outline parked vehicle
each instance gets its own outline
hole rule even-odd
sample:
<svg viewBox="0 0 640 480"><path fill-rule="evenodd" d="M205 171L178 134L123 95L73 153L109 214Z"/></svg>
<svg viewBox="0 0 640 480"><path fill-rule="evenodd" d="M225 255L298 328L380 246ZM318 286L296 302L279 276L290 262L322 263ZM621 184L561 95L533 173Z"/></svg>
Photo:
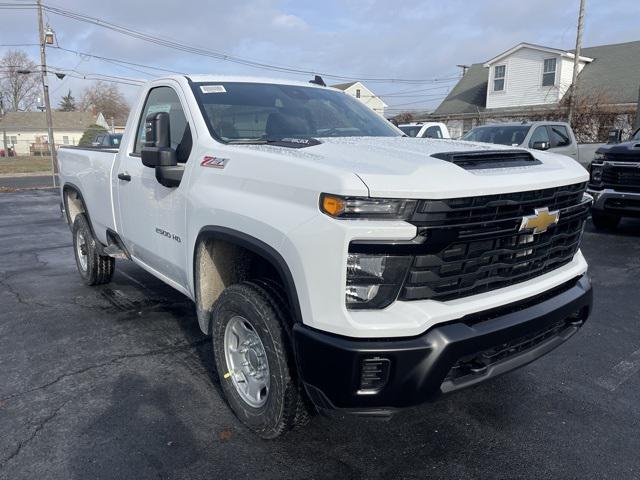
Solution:
<svg viewBox="0 0 640 480"><path fill-rule="evenodd" d="M475 127L460 138L462 140L498 144L529 148L539 150L548 150L552 152L569 156L585 166L588 166L593 157L594 152L596 148L589 145L579 146L577 142L573 131L569 124L564 122L534 121L536 122L508 123L493 124Z"/></svg>
<svg viewBox="0 0 640 480"><path fill-rule="evenodd" d="M348 94L318 85L210 76L175 76L152 81L144 87L133 109L119 149L62 148L59 154L62 202L73 233L75 260L82 279L91 286L111 281L117 258L127 258L195 301L199 327L212 338L215 366L226 399L238 418L264 438L273 438L296 425L304 424L314 409L383 416L498 376L537 359L571 337L586 321L593 302L586 264L578 246L591 201L584 193L589 174L579 165L553 153L461 142L417 141L402 136L395 127Z"/></svg>
<svg viewBox="0 0 640 480"><path fill-rule="evenodd" d="M92 144L93 147L114 148L120 147L119 146L123 136L122 134L107 133L97 134Z"/></svg>
<svg viewBox="0 0 640 480"><path fill-rule="evenodd" d="M590 167L590 180L588 186L588 192L593 196L594 202L591 211L592 220L595 226L601 229L614 228L619 224L621 217L640 217L640 129L638 129L627 142L616 144L609 144L598 149L595 157Z"/></svg>
<svg viewBox="0 0 640 480"><path fill-rule="evenodd" d="M401 124L397 127L410 137L425 138L434 138L447 139L451 138L447 127L444 123L436 122L415 122L413 123Z"/></svg>

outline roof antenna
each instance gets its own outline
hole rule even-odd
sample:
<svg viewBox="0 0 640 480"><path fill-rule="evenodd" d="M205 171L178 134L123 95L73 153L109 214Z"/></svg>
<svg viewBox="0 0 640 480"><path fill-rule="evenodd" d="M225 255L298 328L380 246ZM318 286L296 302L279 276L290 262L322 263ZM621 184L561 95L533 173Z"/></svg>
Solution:
<svg viewBox="0 0 640 480"><path fill-rule="evenodd" d="M310 84L315 84L321 86L326 87L326 84L320 75L315 75L314 79L309 81Z"/></svg>

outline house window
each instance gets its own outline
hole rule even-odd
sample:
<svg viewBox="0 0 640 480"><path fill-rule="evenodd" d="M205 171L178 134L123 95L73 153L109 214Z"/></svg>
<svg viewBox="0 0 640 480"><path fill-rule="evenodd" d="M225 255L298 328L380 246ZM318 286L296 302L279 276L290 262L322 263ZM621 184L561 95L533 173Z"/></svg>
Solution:
<svg viewBox="0 0 640 480"><path fill-rule="evenodd" d="M361 98L361 91L360 89L356 89L356 98Z"/></svg>
<svg viewBox="0 0 640 480"><path fill-rule="evenodd" d="M63 143L64 145L68 145L69 143L69 137L67 136L63 136Z"/></svg>
<svg viewBox="0 0 640 480"><path fill-rule="evenodd" d="M494 91L504 91L505 87L506 66L504 65L494 66Z"/></svg>
<svg viewBox="0 0 640 480"><path fill-rule="evenodd" d="M17 136L10 136L10 143L15 146L18 143Z"/></svg>
<svg viewBox="0 0 640 480"><path fill-rule="evenodd" d="M542 86L555 86L556 70L556 61L555 57L550 59L545 59L544 64L542 82Z"/></svg>

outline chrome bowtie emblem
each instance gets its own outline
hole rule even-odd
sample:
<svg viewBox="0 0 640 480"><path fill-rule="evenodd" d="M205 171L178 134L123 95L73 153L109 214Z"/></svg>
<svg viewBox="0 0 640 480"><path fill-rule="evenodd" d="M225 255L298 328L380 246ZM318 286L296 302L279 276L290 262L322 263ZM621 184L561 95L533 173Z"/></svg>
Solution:
<svg viewBox="0 0 640 480"><path fill-rule="evenodd" d="M535 214L523 217L520 226L519 231L532 230L534 234L537 234L546 232L550 226L557 224L559 220L559 211L554 211L550 212L548 208L544 207L545 208L535 209Z"/></svg>

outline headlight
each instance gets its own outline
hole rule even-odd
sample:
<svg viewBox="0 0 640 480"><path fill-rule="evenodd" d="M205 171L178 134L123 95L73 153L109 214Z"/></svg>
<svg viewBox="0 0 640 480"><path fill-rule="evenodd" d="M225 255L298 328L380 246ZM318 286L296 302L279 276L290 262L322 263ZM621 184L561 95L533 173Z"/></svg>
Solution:
<svg viewBox="0 0 640 480"><path fill-rule="evenodd" d="M591 183L597 184L602 182L602 177L604 166L600 164L596 165L592 163L590 167L590 179Z"/></svg>
<svg viewBox="0 0 640 480"><path fill-rule="evenodd" d="M417 200L399 199L389 199L362 197L347 197L323 193L320 197L320 210L324 213L334 218L347 219L409 219L415 211Z"/></svg>
<svg viewBox="0 0 640 480"><path fill-rule="evenodd" d="M606 156L604 153L600 153L596 152L594 156L594 157L593 161L600 162L605 160Z"/></svg>
<svg viewBox="0 0 640 480"><path fill-rule="evenodd" d="M397 298L412 260L413 256L403 256L355 253L349 253L347 260L347 282L345 294L345 301L348 309L384 308L394 302Z"/></svg>

